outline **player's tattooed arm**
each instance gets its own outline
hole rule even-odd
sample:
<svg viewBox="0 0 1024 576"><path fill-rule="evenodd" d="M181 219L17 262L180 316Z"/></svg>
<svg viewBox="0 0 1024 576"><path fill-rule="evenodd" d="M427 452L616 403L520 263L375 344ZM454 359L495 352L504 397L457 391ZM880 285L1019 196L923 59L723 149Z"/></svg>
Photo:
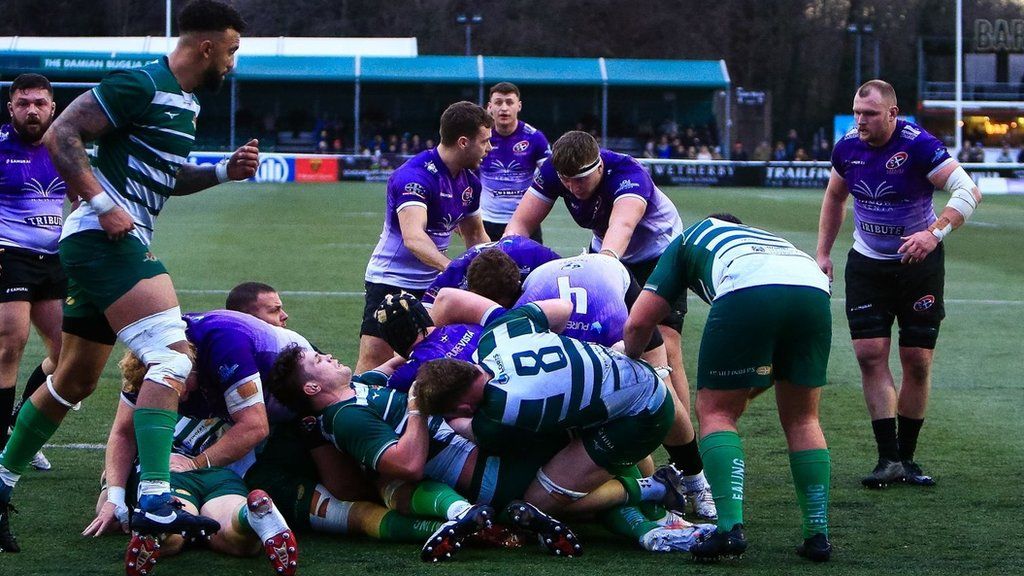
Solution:
<svg viewBox="0 0 1024 576"><path fill-rule="evenodd" d="M104 190L93 175L89 158L85 148L85 143L95 140L114 129L91 90L76 98L61 115L57 117L45 134L43 139L55 167L68 185L68 196L72 201L80 197L87 200Z"/></svg>
<svg viewBox="0 0 1024 576"><path fill-rule="evenodd" d="M214 165L203 165L183 164L177 172L175 186L171 192L171 196L183 196L193 194L219 184Z"/></svg>
<svg viewBox="0 0 1024 576"><path fill-rule="evenodd" d="M213 166L206 165L202 166L187 164L182 165L177 172L175 187L171 192L171 196L180 196L189 195L217 185L226 181L238 181L245 180L254 176L259 165L259 145L258 140L252 139L238 149L228 158Z"/></svg>

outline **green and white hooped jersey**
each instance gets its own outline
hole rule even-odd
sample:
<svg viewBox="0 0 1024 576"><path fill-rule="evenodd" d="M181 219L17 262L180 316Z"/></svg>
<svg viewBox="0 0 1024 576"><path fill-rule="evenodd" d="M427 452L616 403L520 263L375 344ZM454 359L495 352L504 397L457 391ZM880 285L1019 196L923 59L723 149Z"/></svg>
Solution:
<svg viewBox="0 0 1024 576"><path fill-rule="evenodd" d="M543 434L553 432L597 426L611 420L660 408L668 390L649 366L598 344L592 344L550 332L546 316L535 304L528 304L513 309L488 323L482 335L475 359L491 375L477 414L495 422Z"/></svg>
<svg viewBox="0 0 1024 576"><path fill-rule="evenodd" d="M151 241L156 218L174 187L178 170L186 161L195 143L196 121L201 107L193 94L184 92L171 72L165 56L139 69L114 71L91 91L114 129L97 141L96 153L92 160L93 173L112 200L131 215L135 224L132 234L148 246ZM101 229L96 213L83 202L65 221L62 238L80 231Z"/></svg>
<svg viewBox="0 0 1024 576"><path fill-rule="evenodd" d="M830 293L829 278L820 270L815 260L783 238L759 229L711 218L706 218L688 228L668 246L643 289L652 291L672 302L688 288L707 303L739 289L768 285L788 285L814 287Z"/></svg>

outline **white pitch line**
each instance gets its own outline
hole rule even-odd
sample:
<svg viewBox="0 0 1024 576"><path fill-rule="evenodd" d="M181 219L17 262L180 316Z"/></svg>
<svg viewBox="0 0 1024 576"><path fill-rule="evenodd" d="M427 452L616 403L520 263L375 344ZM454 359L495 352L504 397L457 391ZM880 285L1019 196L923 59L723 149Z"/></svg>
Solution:
<svg viewBox="0 0 1024 576"><path fill-rule="evenodd" d="M44 449L59 449L82 450L103 450L106 448L106 444L85 443L71 443L67 444L45 444Z"/></svg>

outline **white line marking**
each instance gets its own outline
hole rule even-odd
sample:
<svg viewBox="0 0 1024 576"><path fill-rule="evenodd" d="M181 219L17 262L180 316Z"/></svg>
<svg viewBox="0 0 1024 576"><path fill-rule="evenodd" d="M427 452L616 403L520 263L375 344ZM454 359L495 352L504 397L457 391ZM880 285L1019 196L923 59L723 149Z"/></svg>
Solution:
<svg viewBox="0 0 1024 576"><path fill-rule="evenodd" d="M105 444L88 443L71 443L67 444L48 444L44 445L44 449L59 449L82 450L105 450L106 446Z"/></svg>

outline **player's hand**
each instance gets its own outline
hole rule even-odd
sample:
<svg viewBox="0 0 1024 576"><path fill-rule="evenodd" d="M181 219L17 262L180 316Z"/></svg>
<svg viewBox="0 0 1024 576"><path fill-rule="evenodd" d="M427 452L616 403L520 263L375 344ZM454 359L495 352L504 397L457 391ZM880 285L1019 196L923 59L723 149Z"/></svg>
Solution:
<svg viewBox="0 0 1024 576"><path fill-rule="evenodd" d="M125 507L119 509L113 502L106 501L97 515L87 527L83 530L82 535L88 537L98 537L105 534L117 532L119 528L121 532L128 533L129 529L128 520L128 509Z"/></svg>
<svg viewBox="0 0 1024 576"><path fill-rule="evenodd" d="M907 264L911 264L921 262L937 247L939 240L928 230L923 230L906 237L900 237L904 242L897 251L903 255L900 263Z"/></svg>
<svg viewBox="0 0 1024 576"><path fill-rule="evenodd" d="M170 461L170 472L186 472L198 469L193 459L182 455L172 453Z"/></svg>
<svg viewBox="0 0 1024 576"><path fill-rule="evenodd" d="M258 167L259 161L259 143L257 139L252 139L244 145L237 149L231 156L228 161L227 168L227 173L230 179L234 181L245 180L254 176Z"/></svg>
<svg viewBox="0 0 1024 576"><path fill-rule="evenodd" d="M822 272L826 274L830 282L834 280L833 273L833 264L830 256L826 255L819 255L816 259L818 265Z"/></svg>
<svg viewBox="0 0 1024 576"><path fill-rule="evenodd" d="M123 238L135 227L132 217L123 208L117 207L99 216L98 220L102 228L107 234L109 239L114 240L119 240Z"/></svg>

